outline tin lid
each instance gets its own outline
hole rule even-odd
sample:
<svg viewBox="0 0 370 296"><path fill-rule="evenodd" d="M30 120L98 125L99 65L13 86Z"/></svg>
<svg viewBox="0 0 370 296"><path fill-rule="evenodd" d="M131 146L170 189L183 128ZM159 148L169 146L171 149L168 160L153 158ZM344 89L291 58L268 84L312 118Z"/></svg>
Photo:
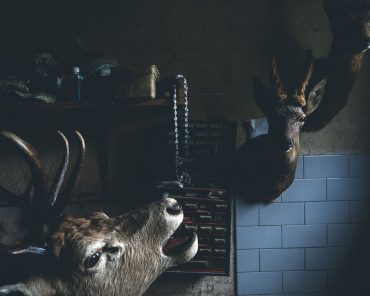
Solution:
<svg viewBox="0 0 370 296"><path fill-rule="evenodd" d="M155 66L157 65L146 65L144 66L132 68L132 72L135 74L154 74L155 79L157 82L160 78L160 74L158 68Z"/></svg>

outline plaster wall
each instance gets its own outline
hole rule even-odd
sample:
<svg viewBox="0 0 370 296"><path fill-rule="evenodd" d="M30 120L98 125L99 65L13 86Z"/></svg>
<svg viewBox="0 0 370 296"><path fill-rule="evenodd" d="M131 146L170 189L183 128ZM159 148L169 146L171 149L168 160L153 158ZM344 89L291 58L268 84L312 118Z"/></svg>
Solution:
<svg viewBox="0 0 370 296"><path fill-rule="evenodd" d="M331 36L321 0L237 0L232 2L219 0L191 1L172 1L168 0L156 1L123 1L111 0L104 3L93 3L86 1L65 1L51 4L46 1L20 4L16 1L4 5L1 31L5 41L0 51L3 56L24 56L41 48L62 47L55 41L66 36L81 36L93 48L101 48L106 54L117 58L123 66L132 67L148 64L156 64L164 78L181 72L188 78L192 95L215 93L224 95L217 96L195 97L191 99L192 117L203 117L209 114L220 114L238 122L263 115L253 102L251 87L252 76L257 76L267 83L270 55L277 55L283 76L287 78L292 76L297 65L302 62L305 50L311 48L316 58L326 57L330 46ZM364 67L347 105L339 115L322 131L312 134L305 134L302 138L302 153L358 153L370 151L367 134L369 102L366 95L369 91L369 58L367 57ZM243 133L240 128L239 141L243 140Z"/></svg>
<svg viewBox="0 0 370 296"><path fill-rule="evenodd" d="M21 60L41 47L56 48L55 40L70 35L82 36L92 47L98 47L119 60L122 65L132 67L148 64L157 64L163 78L180 72L188 78L190 87L192 118L203 118L210 114L217 114L239 122L238 143L243 141L242 122L247 119L264 116L253 102L251 87L252 76L257 76L267 84L269 61L272 54L276 54L280 62L283 74L286 78L293 73L294 68L302 62L305 49L312 48L316 58L327 56L331 39L327 20L322 8L322 0L245 0L225 1L221 0L159 1L124 1L112 0L96 3L89 1L62 1L56 4L49 1L30 2L13 1L3 5L0 31L3 38L0 54L5 57L13 56ZM370 77L369 57L367 57L361 74L347 105L329 125L319 132L302 135L301 154L315 154L368 153L370 149L368 133ZM142 154L148 151L143 136L150 131L151 122L142 114L131 114L115 120L115 125L110 132L109 152L112 165L108 173L113 191L123 209L130 207L130 202L140 195L130 178L140 179L136 160L140 161ZM228 278L208 277L200 278L164 276L148 291L148 295L234 295L234 276ZM91 132L89 141L90 153L88 166L78 190L82 195L98 197L102 195L98 165L96 136ZM26 178L25 167L16 160L9 148L1 146L1 183L11 188L23 186ZM45 159L53 173L58 155L46 139L39 139L42 129L35 130L24 132L41 149L47 144ZM130 118L135 118L137 125L128 127ZM206 93L216 93L220 95L196 96ZM76 205L74 211L81 213L81 206ZM95 130L99 123L95 122L90 128ZM98 204L90 208L108 208ZM0 215L6 218L8 226L10 220L7 215ZM84 126L86 132L90 127Z"/></svg>
<svg viewBox="0 0 370 296"><path fill-rule="evenodd" d="M331 36L321 0L308 1L296 0L264 1L196 1L175 2L147 3L144 7L137 4L122 7L123 17L118 20L120 28L126 28L119 35L120 42L111 51L113 55L120 57L129 65L156 63L164 77L174 73L183 73L189 80L191 93L195 95L203 93L220 93L226 95L214 97L199 97L192 99L191 104L194 117L203 117L210 113L221 114L229 119L236 120L241 123L243 120L261 116L261 112L253 102L251 87L252 76L257 76L267 83L270 56L277 55L283 75L287 79L293 76L297 66L302 62L306 49L312 49L316 58L326 57L330 48ZM370 151L367 134L369 102L367 94L369 90L369 58L367 58L360 76L347 105L327 127L317 133L303 134L302 139L302 153L359 153ZM238 140L243 141L241 128ZM135 30L130 30L131 24L135 24ZM113 44L113 40L108 40L106 44Z"/></svg>

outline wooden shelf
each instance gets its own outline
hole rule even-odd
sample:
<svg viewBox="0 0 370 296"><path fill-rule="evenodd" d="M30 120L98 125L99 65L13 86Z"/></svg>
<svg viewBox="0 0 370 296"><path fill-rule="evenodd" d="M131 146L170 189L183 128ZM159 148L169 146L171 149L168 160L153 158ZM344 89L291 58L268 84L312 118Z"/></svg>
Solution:
<svg viewBox="0 0 370 296"><path fill-rule="evenodd" d="M171 101L168 99L157 98L159 99L131 99L123 100L119 103L106 104L86 103L72 103L68 102L54 103L45 103L23 104L0 106L0 128L15 126L23 126L28 123L66 121L81 120L95 120L109 117L109 116L123 112L138 110L146 110L150 112L157 110L165 110L171 106Z"/></svg>
<svg viewBox="0 0 370 296"><path fill-rule="evenodd" d="M2 106L0 104L0 114L9 113L7 112L26 113L44 111L56 111L85 110L109 110L114 109L115 111L118 107L119 110L126 109L144 107L165 107L170 105L170 99L127 99L127 101L120 103L103 104L87 103L74 103L70 102L52 103L41 103L19 104L11 106L10 105Z"/></svg>

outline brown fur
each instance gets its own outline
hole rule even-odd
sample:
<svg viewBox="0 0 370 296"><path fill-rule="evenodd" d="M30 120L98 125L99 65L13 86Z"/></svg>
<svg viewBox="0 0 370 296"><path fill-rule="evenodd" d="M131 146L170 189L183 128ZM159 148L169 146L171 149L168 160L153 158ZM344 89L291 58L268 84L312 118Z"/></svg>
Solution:
<svg viewBox="0 0 370 296"><path fill-rule="evenodd" d="M280 93L279 90L283 89L281 81L277 74L275 58L272 65L272 84L270 89L265 88L259 80L255 79L254 84L254 94L256 103L262 110L268 118L269 127L269 131L267 135L262 135L245 143L238 151L236 164L237 170L237 190L240 196L249 202L269 202L279 197L282 192L292 184L298 159L299 149L299 139L300 131L303 125L303 119L317 108L320 102L326 83L325 79L315 86L307 97L304 96L305 88L309 81L312 71L312 63L308 64L304 79L300 81L296 89L292 90L288 93Z"/></svg>
<svg viewBox="0 0 370 296"><path fill-rule="evenodd" d="M25 235L19 245L6 248L0 245L0 295L15 295L23 294L32 296L71 295L121 295L134 296L141 295L156 278L167 268L189 261L196 254L198 246L196 234L188 236L184 243L176 248L176 244L170 247L172 256L164 254L163 246L183 221L183 212L177 201L171 198L162 199L138 210L119 216L111 218L103 213L95 213L86 218L73 218L62 214L72 195L73 189L77 182L84 159L86 148L84 139L80 132L75 131L78 141L78 156L70 177L63 191L60 190L64 180L70 157L68 140L63 133L58 132L64 146L63 160L53 184L49 189L46 182L47 176L36 150L33 146L10 131L0 131L0 136L12 142L24 155L32 172L33 180L24 194L18 197L0 185L0 199L6 200L9 205L18 206L24 214Z"/></svg>
<svg viewBox="0 0 370 296"><path fill-rule="evenodd" d="M53 229L48 237L48 253L30 261L20 260L17 264L19 269L28 266L29 272L20 280L13 279L12 283L2 286L0 281L0 295L6 295L12 292L19 292L35 296L68 295L72 296L106 295L113 296L117 295L134 296L142 295L152 282L164 271L169 267L189 261L197 251L197 240L196 236L188 243L187 248L177 255L171 256L163 255L162 246L182 222L183 214L171 215L165 210L177 203L174 199L163 199L138 210L116 217L110 218L102 213L94 213L91 217L81 218L65 217L62 222ZM87 267L85 262L96 251L102 252L100 259L96 265L91 268ZM13 265L17 260L17 256L13 255L8 261Z"/></svg>

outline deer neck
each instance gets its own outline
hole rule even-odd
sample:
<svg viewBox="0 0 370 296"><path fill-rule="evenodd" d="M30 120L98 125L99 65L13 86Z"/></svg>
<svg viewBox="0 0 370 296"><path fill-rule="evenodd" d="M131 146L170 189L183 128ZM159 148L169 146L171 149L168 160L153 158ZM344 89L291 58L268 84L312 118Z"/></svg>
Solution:
<svg viewBox="0 0 370 296"><path fill-rule="evenodd" d="M20 265L16 267L22 270L26 270L26 272L20 280L16 285L20 284L23 288L24 286L25 295L58 295L62 294L56 291L62 291L67 289L63 287L69 287L65 276L62 276L59 266L53 257L46 256L46 257L39 258L34 261L19 262Z"/></svg>
<svg viewBox="0 0 370 296"><path fill-rule="evenodd" d="M56 284L53 285L49 278L48 280L44 277L37 275L23 281L19 282L5 286L0 287L1 288L0 293L3 292L11 294L12 292L17 293L21 293L25 295L35 296L40 295L50 296L58 294L55 288Z"/></svg>
<svg viewBox="0 0 370 296"><path fill-rule="evenodd" d="M351 85L350 88L354 84L356 77L363 63L364 59L364 51L361 51L354 48L346 38L341 38L334 36L331 48L328 59L329 63L329 76L341 76L343 82L347 82Z"/></svg>

